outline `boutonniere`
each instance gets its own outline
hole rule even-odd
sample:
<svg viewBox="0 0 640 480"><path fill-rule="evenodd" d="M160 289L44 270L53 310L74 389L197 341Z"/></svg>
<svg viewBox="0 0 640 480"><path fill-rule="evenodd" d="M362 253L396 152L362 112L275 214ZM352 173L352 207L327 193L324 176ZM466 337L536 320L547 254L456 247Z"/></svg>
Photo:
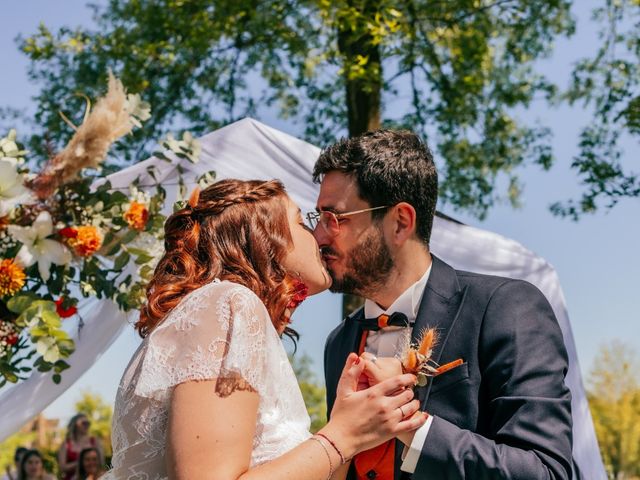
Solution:
<svg viewBox="0 0 640 480"><path fill-rule="evenodd" d="M428 378L437 376L456 367L463 363L463 359L458 359L443 365L439 365L432 357L434 348L438 340L437 332L435 328L429 328L424 330L419 337L421 339L416 343L410 343L404 350L400 359L405 373L413 373L417 378L417 386L424 387L428 382Z"/></svg>

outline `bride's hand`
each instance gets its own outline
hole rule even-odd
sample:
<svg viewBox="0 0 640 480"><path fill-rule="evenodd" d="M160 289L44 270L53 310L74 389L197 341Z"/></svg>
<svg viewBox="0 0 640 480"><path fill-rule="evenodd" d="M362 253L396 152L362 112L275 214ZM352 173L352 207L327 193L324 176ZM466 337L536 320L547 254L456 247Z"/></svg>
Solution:
<svg viewBox="0 0 640 480"><path fill-rule="evenodd" d="M400 360L392 357L379 358L372 354L365 352L360 357L364 364L364 371L359 381L358 390L376 385L383 381L393 377L398 376L403 374L403 369Z"/></svg>
<svg viewBox="0 0 640 480"><path fill-rule="evenodd" d="M413 415L418 411L419 402L413 399L414 395L412 388L415 382L415 376L410 374L397 375L382 381L378 384L365 390L357 391L358 382L365 369L364 361L361 361L357 355L351 354L348 358L337 388L336 399L331 415L331 421L320 431L333 440L346 458L350 458L357 453L369 449L403 433L414 431L425 423L426 418L423 414Z"/></svg>

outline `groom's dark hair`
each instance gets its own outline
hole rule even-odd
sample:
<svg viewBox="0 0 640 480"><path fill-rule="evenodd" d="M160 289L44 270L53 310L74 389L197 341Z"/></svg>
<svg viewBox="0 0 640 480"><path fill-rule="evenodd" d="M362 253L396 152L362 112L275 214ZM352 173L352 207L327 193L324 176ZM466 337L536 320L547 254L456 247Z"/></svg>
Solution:
<svg viewBox="0 0 640 480"><path fill-rule="evenodd" d="M376 130L351 138L341 140L323 150L314 167L313 174L314 182L319 183L323 175L331 171L337 171L354 176L357 182L359 196L373 207L386 205L392 206L400 202L410 203L415 209L417 217L417 234L428 247L437 203L438 185L437 173L432 154L427 145L415 133L408 131ZM371 212L374 219L384 216L385 210Z"/></svg>

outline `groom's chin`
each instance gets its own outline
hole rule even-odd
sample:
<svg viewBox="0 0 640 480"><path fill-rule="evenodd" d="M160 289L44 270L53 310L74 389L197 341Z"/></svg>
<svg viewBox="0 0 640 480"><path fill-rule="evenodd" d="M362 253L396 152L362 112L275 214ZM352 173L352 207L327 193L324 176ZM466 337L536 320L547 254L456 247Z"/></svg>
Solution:
<svg viewBox="0 0 640 480"><path fill-rule="evenodd" d="M333 274L329 275L331 276L332 282L328 290L333 293L350 293L344 291L344 285L342 279L337 279Z"/></svg>
<svg viewBox="0 0 640 480"><path fill-rule="evenodd" d="M358 295L360 294L354 283L350 278L344 278L338 279L332 275L332 284L328 291L335 293Z"/></svg>

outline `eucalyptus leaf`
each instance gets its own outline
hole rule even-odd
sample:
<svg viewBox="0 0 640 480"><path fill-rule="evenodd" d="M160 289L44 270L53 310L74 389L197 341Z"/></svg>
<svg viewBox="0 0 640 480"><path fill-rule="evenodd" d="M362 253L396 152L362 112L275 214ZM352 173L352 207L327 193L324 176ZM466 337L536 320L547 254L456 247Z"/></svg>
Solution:
<svg viewBox="0 0 640 480"><path fill-rule="evenodd" d="M129 230L121 239L121 243L123 244L127 244L134 240L138 235L138 232L134 230Z"/></svg>
<svg viewBox="0 0 640 480"><path fill-rule="evenodd" d="M12 313L20 314L29 307L40 297L34 293L30 292L25 292L17 294L10 298L7 302L7 307Z"/></svg>
<svg viewBox="0 0 640 480"><path fill-rule="evenodd" d="M54 311L48 310L42 310L41 314L41 318L46 325L51 328L59 328L61 325L61 319L58 314Z"/></svg>
<svg viewBox="0 0 640 480"><path fill-rule="evenodd" d="M154 260L154 257L147 254L143 253L136 258L135 262L137 265L141 265L146 264Z"/></svg>
<svg viewBox="0 0 640 480"><path fill-rule="evenodd" d="M131 254L126 251L124 251L118 256L114 262L114 264L113 268L116 270L122 270L128 263L131 257L130 255Z"/></svg>

